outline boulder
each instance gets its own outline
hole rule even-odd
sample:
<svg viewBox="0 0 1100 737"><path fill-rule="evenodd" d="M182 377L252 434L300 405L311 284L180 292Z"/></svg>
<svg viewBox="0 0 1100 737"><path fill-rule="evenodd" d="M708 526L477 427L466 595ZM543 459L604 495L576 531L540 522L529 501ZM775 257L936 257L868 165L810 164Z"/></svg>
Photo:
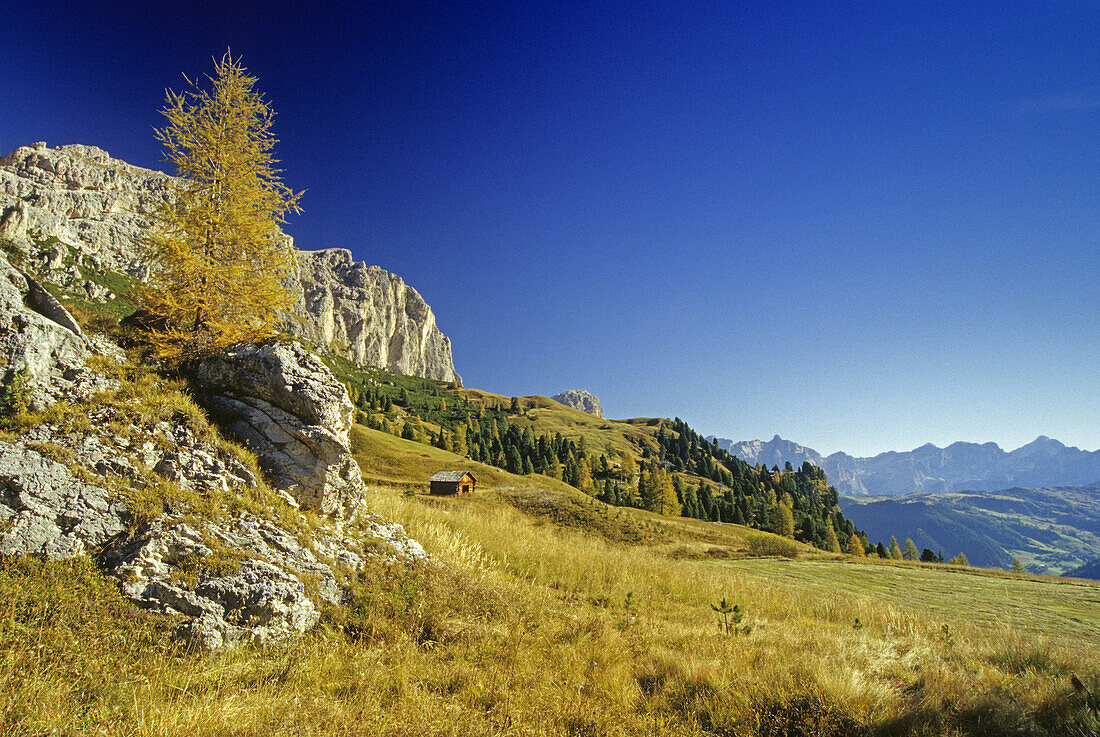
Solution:
<svg viewBox="0 0 1100 737"><path fill-rule="evenodd" d="M239 441L258 455L260 463L275 487L287 491L301 507L341 516L350 513L365 492L360 471L350 452L348 435L355 413L346 389L319 359L298 344L264 345L244 343L229 347L221 356L196 363L186 369L199 399Z"/></svg>

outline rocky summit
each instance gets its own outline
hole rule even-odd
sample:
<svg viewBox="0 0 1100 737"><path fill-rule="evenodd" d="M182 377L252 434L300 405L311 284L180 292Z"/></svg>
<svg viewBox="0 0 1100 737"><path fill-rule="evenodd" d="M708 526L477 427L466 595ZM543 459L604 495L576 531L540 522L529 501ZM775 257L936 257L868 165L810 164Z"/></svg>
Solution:
<svg viewBox="0 0 1100 737"><path fill-rule="evenodd" d="M598 398L588 391L576 389L572 389L555 395L550 398L553 400L570 407L590 414L600 418L605 418Z"/></svg>
<svg viewBox="0 0 1100 737"><path fill-rule="evenodd" d="M88 278L88 269L98 273L112 272L138 279L146 278L149 269L140 256L139 244L144 233L152 224L150 216L160 202L170 197L180 181L163 173L128 164L91 145L67 145L54 148L39 143L19 148L0 159L0 236L41 262L50 281L71 291L81 291L90 299L103 301L114 297L103 284ZM432 310L415 289L381 268L353 261L348 249L298 251L298 271L287 284L297 299L297 314L285 327L287 332L364 366L374 366L397 372L445 381L462 382L454 368L450 340L439 331Z"/></svg>
<svg viewBox="0 0 1100 737"><path fill-rule="evenodd" d="M378 267L354 261L350 251L343 249L328 249L317 251L298 251L300 269L294 290L299 296L296 324L290 332L305 338L317 345L327 346L360 365L379 366L392 372L460 383L461 379L454 370L450 340L438 330L433 312L417 291L405 283L401 278Z"/></svg>

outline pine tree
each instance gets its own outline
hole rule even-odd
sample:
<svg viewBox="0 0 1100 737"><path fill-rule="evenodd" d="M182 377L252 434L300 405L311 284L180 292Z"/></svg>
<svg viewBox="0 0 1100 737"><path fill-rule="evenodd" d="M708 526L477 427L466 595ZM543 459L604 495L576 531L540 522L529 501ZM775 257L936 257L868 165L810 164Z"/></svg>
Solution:
<svg viewBox="0 0 1100 737"><path fill-rule="evenodd" d="M1027 573L1026 567L1019 559L1014 557L1011 564L1010 571L1014 573Z"/></svg>
<svg viewBox="0 0 1100 737"><path fill-rule="evenodd" d="M209 92L189 80L193 90L180 93L168 91L164 113L168 124L156 134L183 183L173 188L173 197L160 206L154 216L155 225L143 246L154 269L149 284L138 296L139 305L151 315L149 337L161 358L174 361L213 355L234 342L267 338L293 305L293 298L283 285L283 278L297 266L292 248L277 226L288 212L297 212L301 193L294 193L280 181L271 150L277 141L271 131L273 112L254 87L256 80L227 52L216 65Z"/></svg>

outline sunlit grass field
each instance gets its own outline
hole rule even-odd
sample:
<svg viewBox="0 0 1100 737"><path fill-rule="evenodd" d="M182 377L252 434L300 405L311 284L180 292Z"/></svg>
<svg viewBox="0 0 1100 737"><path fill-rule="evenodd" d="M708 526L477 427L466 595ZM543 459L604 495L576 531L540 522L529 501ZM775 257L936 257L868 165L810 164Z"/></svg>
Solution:
<svg viewBox="0 0 1100 737"><path fill-rule="evenodd" d="M286 645L208 653L186 652L169 640L164 619L134 611L86 560L47 566L33 561L4 561L0 572L0 734L245 735L1096 735L1098 722L1069 684L1074 672L1092 689L1100 688L1100 660L1096 657L1100 586L915 565L856 563L803 548L796 559L751 558L748 529L604 507L562 484L539 477L515 477L439 450L357 427L353 446L371 488L369 504L377 514L399 521L432 554L435 564L420 568L380 567L355 577L347 606L327 611L319 628ZM472 497L438 498L423 494L425 478L438 469L471 467L482 486ZM739 632L727 634L712 606L724 599L740 608Z"/></svg>

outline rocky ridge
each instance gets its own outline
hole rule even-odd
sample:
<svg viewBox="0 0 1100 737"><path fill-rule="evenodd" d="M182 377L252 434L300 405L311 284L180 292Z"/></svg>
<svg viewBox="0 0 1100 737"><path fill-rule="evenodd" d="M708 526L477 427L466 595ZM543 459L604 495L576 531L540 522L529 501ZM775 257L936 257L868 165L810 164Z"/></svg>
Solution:
<svg viewBox="0 0 1100 737"><path fill-rule="evenodd" d="M591 393L585 390L573 389L551 396L553 400L570 407L595 416L602 419L604 416L599 399Z"/></svg>
<svg viewBox="0 0 1100 737"><path fill-rule="evenodd" d="M995 443L956 442L944 448L930 444L905 452L885 452L872 457L855 457L841 451L824 457L816 451L776 436L770 441L733 441L717 438L718 444L743 460L781 466L788 461L797 466L806 460L823 469L840 494L848 496L886 495L895 496L917 492L944 493L959 491L992 491L1016 486L1030 488L1085 485L1100 481L1100 451L1087 451L1067 446L1056 440L1043 436L1017 449L1006 452Z"/></svg>
<svg viewBox="0 0 1100 737"><path fill-rule="evenodd" d="M426 558L422 548L395 524L381 520L363 506L363 484L347 444L352 408L346 390L317 359L297 345L239 346L193 369L198 396L226 418L229 430L254 451L275 488L269 489L246 459L221 441L184 394L155 378L146 386L122 375L124 352L101 336L84 336L63 306L34 298L33 282L0 256L0 356L7 361L0 396L6 418L18 416L19 405L45 411L28 417L18 436L7 432L0 441L0 555L30 554L52 559L92 554L107 573L121 579L124 592L142 607L180 617L177 634L208 648L265 642L303 631L317 623L322 605L342 602L341 577L358 571L375 559L418 561ZM328 513L311 524L298 508Z"/></svg>
<svg viewBox="0 0 1100 737"><path fill-rule="evenodd" d="M178 187L178 180L163 173L128 164L93 146L73 145L50 148L40 143L17 149L0 159L0 238L6 239L39 264L49 280L100 302L118 297L89 274L112 272L143 280L149 270L136 248L144 231L151 227L150 213ZM298 252L299 270L288 285L297 298L297 318L286 325L286 331L362 365L440 380L462 382L454 369L450 340L439 331L432 310L417 292L397 276L376 267L354 262L346 249Z"/></svg>

